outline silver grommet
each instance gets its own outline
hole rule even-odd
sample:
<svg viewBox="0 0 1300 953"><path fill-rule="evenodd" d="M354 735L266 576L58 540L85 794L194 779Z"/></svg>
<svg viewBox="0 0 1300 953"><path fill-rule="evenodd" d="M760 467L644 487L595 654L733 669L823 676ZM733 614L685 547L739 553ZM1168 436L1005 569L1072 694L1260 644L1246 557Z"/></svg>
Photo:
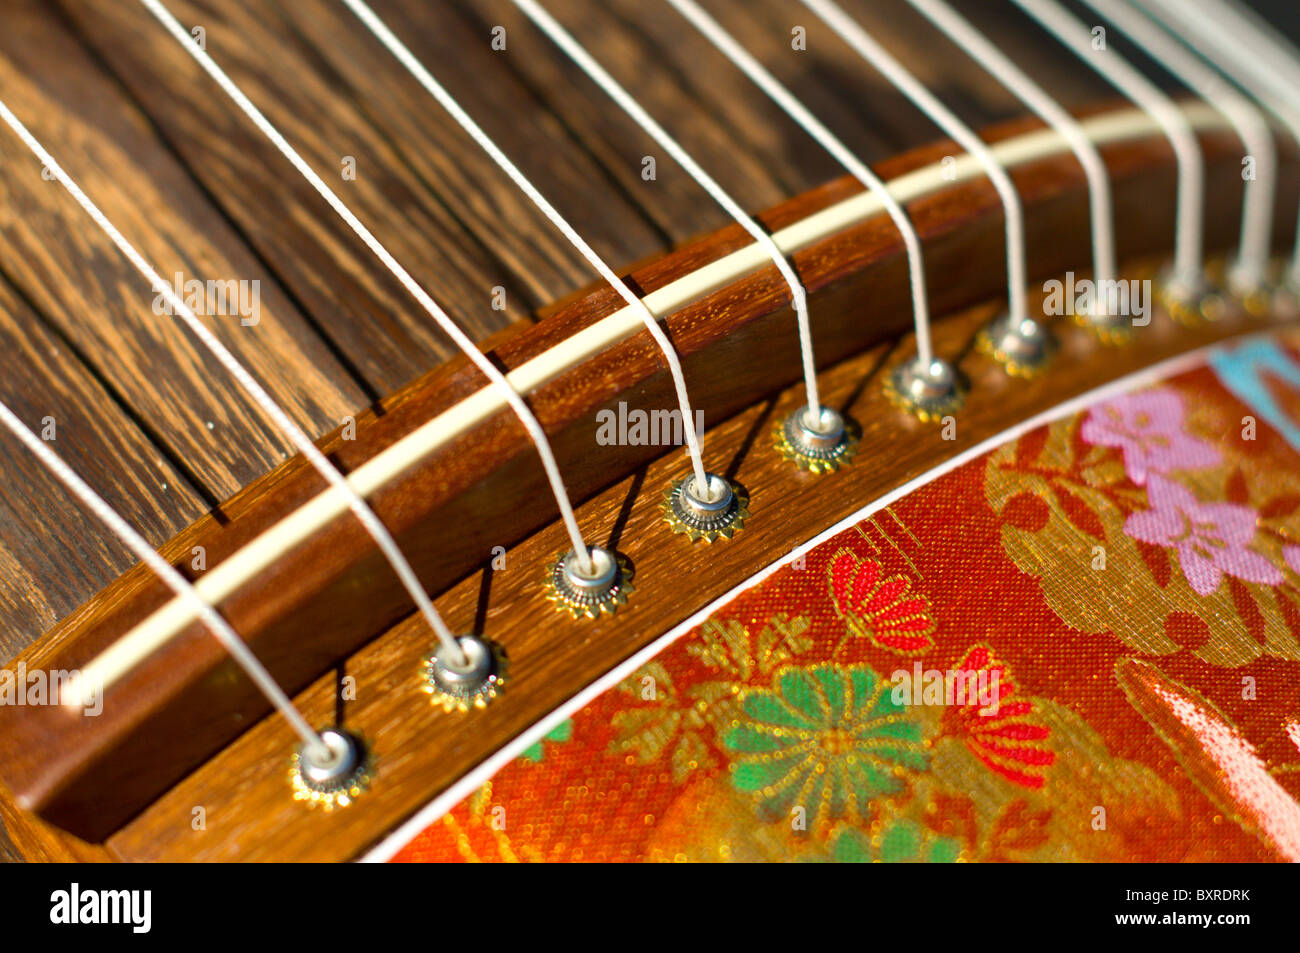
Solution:
<svg viewBox="0 0 1300 953"><path fill-rule="evenodd" d="M831 408L823 405L815 422L810 419L811 409L804 404L777 425L773 432L775 446L781 454L801 468L814 473L830 472L849 462L855 452L859 435L857 428Z"/></svg>
<svg viewBox="0 0 1300 953"><path fill-rule="evenodd" d="M1293 315L1298 309L1296 288L1285 281L1286 266L1280 259L1269 262L1262 276L1253 269L1246 269L1239 262L1229 269L1225 284L1228 291L1247 314L1257 318Z"/></svg>
<svg viewBox="0 0 1300 953"><path fill-rule="evenodd" d="M1171 267L1163 272L1158 280L1157 298L1176 323L1193 326L1219 320L1228 313L1228 305L1222 293L1209 279L1205 272L1192 276L1177 276Z"/></svg>
<svg viewBox="0 0 1300 953"><path fill-rule="evenodd" d="M342 730L330 728L318 732L325 748L317 751L304 742L291 758L290 778L295 800L303 801L310 807L319 807L326 811L347 806L368 787L372 775L368 750L360 738Z"/></svg>
<svg viewBox="0 0 1300 953"><path fill-rule="evenodd" d="M625 557L603 547L589 547L592 567L580 567L575 551L570 551L559 556L549 568L546 581L547 598L561 611L566 611L575 617L597 618L603 613L613 613L619 605L626 603L628 594L635 590L631 583L632 570Z"/></svg>
<svg viewBox="0 0 1300 953"><path fill-rule="evenodd" d="M465 657L464 665L453 659L442 644L422 660L422 690L447 711L457 710L466 711L473 707L481 708L500 694L505 680L505 662L503 653L495 644L476 635L468 634L455 637Z"/></svg>
<svg viewBox="0 0 1300 953"><path fill-rule="evenodd" d="M978 350L999 362L1010 375L1025 378L1036 376L1050 363L1057 350L1057 343L1054 336L1044 323L1027 317L1013 322L1010 313L1004 313L980 331L976 342Z"/></svg>
<svg viewBox="0 0 1300 953"><path fill-rule="evenodd" d="M719 538L731 538L737 530L742 529L748 514L748 497L738 486L715 474L706 474L708 485L707 493L700 492L695 485L695 476L691 474L676 483L666 491L662 506L666 520L675 532L685 534L693 541L701 539L711 542Z"/></svg>
<svg viewBox="0 0 1300 953"><path fill-rule="evenodd" d="M963 404L967 390L965 381L956 369L946 361L934 357L927 366L918 358L897 367L885 380L884 387L887 396L895 405L927 422L938 420L957 411Z"/></svg>
<svg viewBox="0 0 1300 953"><path fill-rule="evenodd" d="M1074 317L1075 323L1088 331L1105 345L1119 345L1127 343L1132 339L1135 329L1131 315L1107 310L1100 301L1094 301L1091 307L1076 313Z"/></svg>

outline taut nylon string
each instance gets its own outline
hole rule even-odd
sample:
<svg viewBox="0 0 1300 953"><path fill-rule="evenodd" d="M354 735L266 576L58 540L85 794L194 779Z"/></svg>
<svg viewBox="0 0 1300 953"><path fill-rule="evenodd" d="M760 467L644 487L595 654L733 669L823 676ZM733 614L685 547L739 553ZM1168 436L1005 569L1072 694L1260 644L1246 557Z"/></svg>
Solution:
<svg viewBox="0 0 1300 953"><path fill-rule="evenodd" d="M877 196L899 231L907 253L915 330L919 362L928 367L934 360L930 329L928 299L921 241L906 212L883 181L816 117L727 31L694 0L666 0L670 4L816 141L855 177L864 187Z"/></svg>
<svg viewBox="0 0 1300 953"><path fill-rule="evenodd" d="M1112 49L1093 51L1091 29L1054 0L1014 0L1019 6L1080 59L1142 108L1162 127L1176 154L1178 171L1177 207L1173 279L1187 288L1200 288L1203 276L1203 233L1204 163L1199 144L1190 124L1176 103Z"/></svg>
<svg viewBox="0 0 1300 953"><path fill-rule="evenodd" d="M756 222L632 96L535 0L514 0L515 4L652 138L739 224L765 249L790 288L799 331L802 365L810 419L817 420L822 416L805 290L793 267L765 229Z"/></svg>
<svg viewBox="0 0 1300 953"><path fill-rule="evenodd" d="M1293 99L1300 99L1300 52L1294 44L1260 17L1257 12L1238 0L1189 0L1185 7L1187 15L1199 15L1207 18L1209 23L1223 34L1225 42L1242 49L1251 49L1257 56L1257 71L1271 87ZM1166 6L1168 0L1161 0Z"/></svg>
<svg viewBox="0 0 1300 953"><path fill-rule="evenodd" d="M1174 30L1202 56L1236 83L1282 122L1295 140L1300 142L1300 67L1293 56L1266 30L1250 29L1251 19L1239 8L1203 0L1137 0L1138 4L1168 28ZM1298 214L1296 236L1288 278L1294 286L1300 287L1300 218ZM1278 76L1292 75L1292 82L1280 82Z"/></svg>
<svg viewBox="0 0 1300 953"><path fill-rule="evenodd" d="M1078 121L992 42L943 0L909 0L909 2L1009 89L1029 108L1050 125L1064 138L1079 161L1088 180L1092 234L1094 276L1098 282L1111 282L1117 276L1117 258L1114 234L1114 215L1109 173L1099 151Z"/></svg>
<svg viewBox="0 0 1300 953"><path fill-rule="evenodd" d="M230 625L213 606L201 597L190 583L32 431L5 404L0 401L0 420L77 499L99 519L193 611L267 699L284 717L307 746L318 753L328 750L322 739L311 727L279 685ZM81 707L98 687L84 684L75 677L64 690L60 704ZM8 113L7 107L0 102L0 113Z"/></svg>
<svg viewBox="0 0 1300 953"><path fill-rule="evenodd" d="M442 86L363 0L342 0L383 45L440 104L566 238L601 276L640 315L647 330L663 354L673 381L683 422L683 431L693 468L695 485L700 493L708 496L711 484L705 469L686 384L680 361L675 350L646 304L591 247L476 122Z"/></svg>
<svg viewBox="0 0 1300 953"><path fill-rule="evenodd" d="M10 127L151 285L165 300L191 331L290 440L327 482L348 495L351 509L374 539L432 629L456 657L460 657L460 649L388 530L343 475L315 446L310 439L216 337L203 324L187 304L144 258L4 104L0 102L0 117Z"/></svg>
<svg viewBox="0 0 1300 953"><path fill-rule="evenodd" d="M198 46L171 13L157 0L140 1L208 74L380 260L443 330L503 394L536 447L576 554L585 568L592 566L591 558L580 531L560 472L543 429L523 400L500 371L488 360L468 337L321 178L206 52ZM443 624L434 628L442 645L454 658L463 660L461 649ZM426 618L437 618L430 604Z"/></svg>
<svg viewBox="0 0 1300 953"><path fill-rule="evenodd" d="M1232 275L1232 284L1245 290L1259 288L1266 280L1270 253L1273 211L1276 190L1277 166L1276 150L1266 119L1255 106L1151 19L1122 0L1084 0L1096 11L1116 24L1174 75L1215 107L1232 123L1250 156L1255 159L1255 176L1245 180L1238 256Z"/></svg>
<svg viewBox="0 0 1300 953"><path fill-rule="evenodd" d="M977 134L938 99L856 21L830 0L802 0L805 6L821 19L860 56L878 70L915 105L980 162L1000 196L1005 212L1006 245L1009 307L1012 327L1022 327L1030 320L1027 309L1027 275L1023 209L1016 189L1008 173Z"/></svg>
<svg viewBox="0 0 1300 953"><path fill-rule="evenodd" d="M489 384L439 416L428 421L357 468L351 476L363 493L373 493L499 410L509 408L501 390ZM225 598L347 509L332 488L254 538L202 579L215 585L204 593L213 599ZM517 388L527 391L578 365L587 356L623 340L641 326L640 318L625 307L582 332L583 343L579 352L569 349L575 338L556 343L512 372ZM110 683L175 636L195 618L191 614L171 611L182 603L175 598L139 623L91 662ZM868 189L782 229L774 237L786 251L810 247L848 227L871 221L887 210L880 195ZM655 309L668 313L761 267L766 257L753 245L701 270L678 278L652 294L663 304ZM1134 108L1084 121L1084 128L1095 142L1103 146L1148 138L1160 131L1148 115ZM1037 130L994 145L1006 163L1021 165L1064 154L1067 146L1058 134ZM953 185L938 162L892 180L889 187L901 203L941 194ZM1197 106L1188 113L1199 130L1222 131L1227 128L1219 115L1208 107ZM981 174L968 163L957 167L957 182L975 181Z"/></svg>

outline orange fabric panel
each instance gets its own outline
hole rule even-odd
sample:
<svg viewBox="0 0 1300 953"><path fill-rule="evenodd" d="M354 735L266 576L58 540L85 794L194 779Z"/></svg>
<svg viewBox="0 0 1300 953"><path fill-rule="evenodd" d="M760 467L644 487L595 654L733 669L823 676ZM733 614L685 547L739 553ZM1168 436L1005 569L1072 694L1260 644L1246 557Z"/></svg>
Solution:
<svg viewBox="0 0 1300 953"><path fill-rule="evenodd" d="M632 676L585 706L401 850L398 861L913 860L1250 861L1300 858L1300 455L1216 378L1204 367L1040 428L932 482L820 546L735 599Z"/></svg>

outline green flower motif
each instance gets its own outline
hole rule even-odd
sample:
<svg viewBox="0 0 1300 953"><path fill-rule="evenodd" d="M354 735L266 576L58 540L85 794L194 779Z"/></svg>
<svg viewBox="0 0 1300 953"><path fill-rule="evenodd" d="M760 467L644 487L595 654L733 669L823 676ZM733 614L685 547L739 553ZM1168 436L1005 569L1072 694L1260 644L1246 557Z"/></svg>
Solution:
<svg viewBox="0 0 1300 953"><path fill-rule="evenodd" d="M913 821L902 820L887 829L882 836L878 847L874 846L865 834L855 829L844 830L835 839L832 849L832 859L839 863L868 863L872 862L899 863L915 862L952 863L957 861L961 848L960 842L953 838L929 836Z"/></svg>
<svg viewBox="0 0 1300 953"><path fill-rule="evenodd" d="M755 795L760 814L767 820L790 818L795 808L804 808L806 820L822 824L839 818L865 819L870 801L903 789L902 769L923 770L929 765L921 725L914 712L892 700L890 684L865 665L822 665L786 668L778 674L771 689L750 690L744 697L739 718L722 741L733 754L732 781L737 790Z"/></svg>
<svg viewBox="0 0 1300 953"><path fill-rule="evenodd" d="M544 741L561 742L568 741L572 736L573 724L572 719L566 719L557 725L540 740L526 749L521 753L520 758L533 763L540 763L544 756Z"/></svg>

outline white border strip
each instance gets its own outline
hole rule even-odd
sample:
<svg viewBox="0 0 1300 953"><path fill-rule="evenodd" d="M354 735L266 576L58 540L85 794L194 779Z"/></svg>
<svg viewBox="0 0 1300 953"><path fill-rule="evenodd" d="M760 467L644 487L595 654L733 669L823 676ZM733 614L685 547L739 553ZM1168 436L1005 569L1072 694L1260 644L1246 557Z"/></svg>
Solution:
<svg viewBox="0 0 1300 953"><path fill-rule="evenodd" d="M194 589L208 602L217 605L291 549L348 510L348 494L335 487L322 492L195 580ZM500 389L490 384L414 430L354 470L347 478L348 485L363 498L371 495L443 445L507 405ZM506 376L517 393L526 394L644 327L639 310L626 306L545 351ZM132 628L82 668L83 677L107 689L195 620L186 603L174 598ZM644 302L656 316L664 316L771 262L765 250L756 242L716 260L644 297ZM882 212L883 205L874 192L862 192L775 233L771 236L783 254L789 254ZM905 204L984 174L978 160L963 153L948 170L939 161L894 179L887 185L898 201ZM1010 167L1068 151L1067 141L1055 130L1042 129L999 142L990 148L1000 164ZM1141 110L1124 110L1092 118L1082 124L1094 142L1104 144L1159 134L1159 128ZM1201 102L1185 106L1186 117L1198 129L1228 128L1225 119Z"/></svg>
<svg viewBox="0 0 1300 953"><path fill-rule="evenodd" d="M700 610L602 676L507 744L448 788L359 859L361 863L386 863L421 832L482 786L525 749L542 739L555 725L619 683L747 590L751 589L800 556L907 495L971 461L1035 429L1078 412L1106 398L1204 366L1211 353L1227 344L1235 345L1272 336L1275 331L1264 331L1225 340L1166 360L1085 393L1026 420L970 448L868 504L774 562Z"/></svg>

